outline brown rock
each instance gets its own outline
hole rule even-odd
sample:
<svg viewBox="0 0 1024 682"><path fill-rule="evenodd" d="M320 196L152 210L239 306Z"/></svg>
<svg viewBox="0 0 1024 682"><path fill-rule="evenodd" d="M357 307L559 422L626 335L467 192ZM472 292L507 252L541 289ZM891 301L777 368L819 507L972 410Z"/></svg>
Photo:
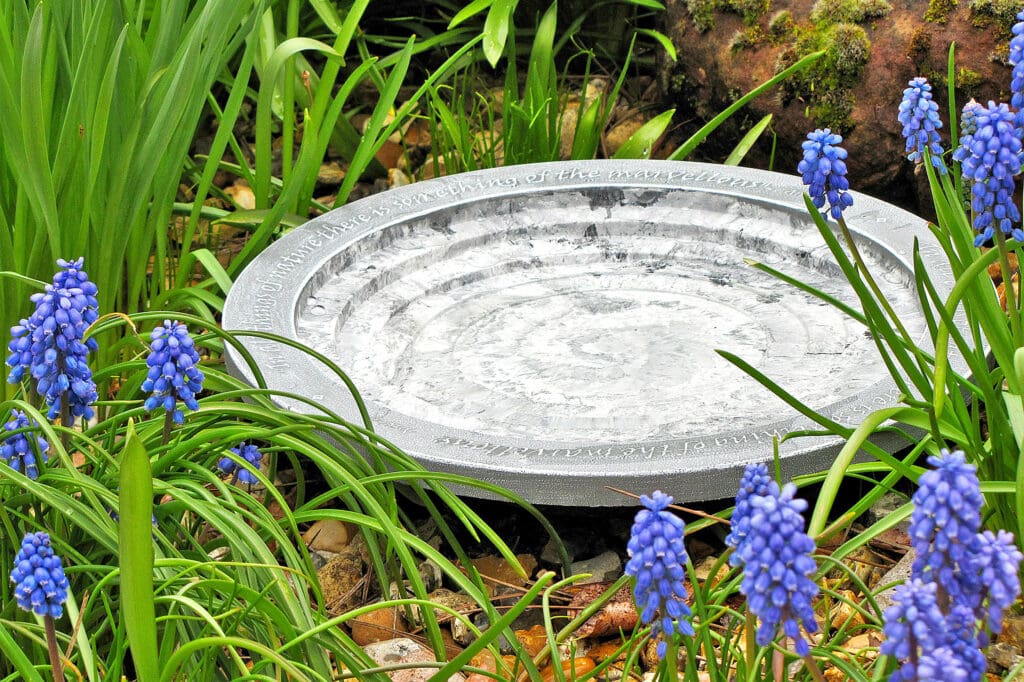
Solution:
<svg viewBox="0 0 1024 682"><path fill-rule="evenodd" d="M254 192L244 180L236 180L234 184L224 189L224 193L227 194L240 209L251 210L255 208L256 204Z"/></svg>
<svg viewBox="0 0 1024 682"><path fill-rule="evenodd" d="M637 113L632 115L624 120L615 124L606 134L604 140L604 152L609 157L613 156L624 143L638 130L647 122L643 115Z"/></svg>
<svg viewBox="0 0 1024 682"><path fill-rule="evenodd" d="M1024 651L1024 615L1015 615L1007 614L1004 618L1002 630L998 637L998 641L1008 644Z"/></svg>
<svg viewBox="0 0 1024 682"><path fill-rule="evenodd" d="M334 557L316 573L323 593L324 605L331 616L339 615L349 610L360 601L360 596L365 586L366 573L363 561L357 549L350 545L346 550Z"/></svg>
<svg viewBox="0 0 1024 682"><path fill-rule="evenodd" d="M351 637L359 646L392 639L408 633L398 608L385 606L363 614L359 616L350 622Z"/></svg>
<svg viewBox="0 0 1024 682"><path fill-rule="evenodd" d="M537 559L531 554L520 554L515 557L525 572L525 578L502 557L494 555L482 557L471 560L473 565L493 594L493 587L499 585L520 587L525 586L537 567Z"/></svg>
<svg viewBox="0 0 1024 682"><path fill-rule="evenodd" d="M303 535L303 540L309 549L333 552L340 552L347 546L358 533L358 528L353 524L344 522L334 519L323 519L315 522Z"/></svg>
<svg viewBox="0 0 1024 682"><path fill-rule="evenodd" d="M338 162L334 161L320 165L317 178L317 182L323 185L332 186L336 186L341 185L346 175L345 171Z"/></svg>
<svg viewBox="0 0 1024 682"><path fill-rule="evenodd" d="M394 168L398 166L400 157L405 154L405 149L400 143L389 140L386 140L377 152L375 156L376 160L386 169Z"/></svg>
<svg viewBox="0 0 1024 682"><path fill-rule="evenodd" d="M934 96L945 124L940 132L948 147L950 123L945 83L935 79L945 74L949 46L955 39L957 64L961 72L957 102L960 107L972 96L980 101L1008 99L1010 69L992 54L1005 54L1008 32L977 14L974 2L933 3L950 9L938 22L921 19L929 10L930 0L889 1L891 11L846 18L846 27L862 30L870 46L861 76L848 80L841 72L851 61L847 56L856 41L834 41L831 65L815 81L818 87L768 93L749 103L742 113L713 134L701 149L720 161L750 125L767 114L773 114L772 127L778 137L776 146L766 138L747 162L764 167L774 146L776 170L794 174L800 153L800 144L808 131L831 124L825 117L853 103L841 129L849 156L849 177L852 189L910 206L931 203L915 180L913 164L905 160L904 143L896 117L903 90L911 78L924 74L933 79ZM779 60L790 60L798 34L804 42L816 37L829 41L828 25L836 25L836 17L811 16L821 0L774 0L763 15L748 17L711 8L724 5L696 0L668 0L665 29L678 50L678 60L667 66L663 80L679 120L691 120L682 133L687 136L737 98L737 93L745 93L772 77ZM701 33L688 8L704 8L714 25ZM829 79L851 86L839 94L823 97L822 81ZM735 38L742 35L755 36L745 48ZM787 15L790 25L778 19Z"/></svg>

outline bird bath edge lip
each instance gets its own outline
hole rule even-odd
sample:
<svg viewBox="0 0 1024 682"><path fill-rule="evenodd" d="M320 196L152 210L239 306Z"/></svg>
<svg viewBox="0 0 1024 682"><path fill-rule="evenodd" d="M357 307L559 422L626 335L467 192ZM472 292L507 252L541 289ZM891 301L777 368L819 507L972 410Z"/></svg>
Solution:
<svg viewBox="0 0 1024 682"><path fill-rule="evenodd" d="M773 439L817 425L783 405L737 427L703 431L691 424L742 414L746 402L769 390L756 384L729 404L711 405L706 418L690 401L680 400L674 422L665 405L625 405L622 415L609 415L609 397L578 380L591 372L633 402L636 387L591 358L635 359L617 353L625 309L644 310L643 324L662 316L669 329L689 329L686 306L719 299L738 312L727 320L699 308L701 316L729 329L726 339L746 338L744 350L775 349L786 327L775 328L778 311L751 322L725 292L736 288L745 297L766 283L717 288L708 283L747 267L726 261L763 248L767 258L781 258L778 269L801 263L828 284L838 271L805 208L800 178L767 171L689 162L608 160L530 164L446 176L388 190L330 211L289 232L253 260L236 279L223 309L223 329L269 332L325 350L347 372L354 369L377 432L430 469L500 485L534 503L579 506L615 506L635 504L609 486L643 494L659 488L685 502L732 497L744 465L773 459ZM879 200L856 192L846 219L862 248L882 266L884 284L897 295L913 296L911 258L914 241L941 297L952 288L953 278L923 219ZM242 340L272 390L299 394L358 424L359 412L343 383L309 355L281 343L243 335ZM581 343L563 343L556 329L540 344L555 371L577 393L549 391L516 379L535 359L502 360L533 337L523 328L516 339L499 341L504 325L569 325L598 319L616 321L608 334L599 326ZM884 370L869 384L815 404L830 419L855 426L870 412L897 403L899 392ZM781 469L786 477L827 469L844 442L836 436L795 438L778 444ZM255 377L239 353L229 345L225 353L229 371L255 386ZM923 315L906 300L903 311L925 345ZM491 413L502 391L509 396L532 392L502 412ZM316 412L309 404L275 395L274 402L293 411ZM891 434L877 434L873 442L890 451L907 444ZM449 325L438 338L424 338L425 319ZM347 335L375 347L350 356L351 345L338 346ZM663 391L674 397L671 367L657 376ZM819 331L809 334L804 344L828 345L836 340ZM495 494L466 486L452 486L459 493L494 499ZM601 285L585 285L600 305L577 292L588 276ZM575 415L559 399L570 400L595 417ZM689 361L686 345L666 350L681 362ZM537 421L536 433L514 419L517 412ZM461 359L456 370L437 364L447 356ZM432 404L432 397L452 387L460 392ZM770 364L764 372L786 389L786 377L774 375ZM791 296L787 284L764 300ZM965 373L962 358L951 356L952 368ZM625 425L624 437L612 433L617 422ZM640 294L636 283L658 281ZM706 333L696 328L686 344ZM586 438L590 424L599 437Z"/></svg>

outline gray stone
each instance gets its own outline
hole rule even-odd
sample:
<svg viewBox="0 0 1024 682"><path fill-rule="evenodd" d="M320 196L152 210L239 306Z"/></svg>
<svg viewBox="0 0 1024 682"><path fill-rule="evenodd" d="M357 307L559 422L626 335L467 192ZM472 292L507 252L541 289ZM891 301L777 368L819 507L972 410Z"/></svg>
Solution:
<svg viewBox="0 0 1024 682"><path fill-rule="evenodd" d="M571 566L571 574L576 575L586 573L592 576L574 584L581 584L614 581L622 575L623 569L622 561L616 552L610 550L589 559L574 562Z"/></svg>
<svg viewBox="0 0 1024 682"><path fill-rule="evenodd" d="M428 648L408 638L397 638L365 645L363 649L369 657L381 666L400 664L435 662L436 658ZM425 667L423 668L411 668L395 670L389 673L389 677L395 682L426 682L433 679L433 675L437 672L437 667ZM448 682L462 682L466 679L460 672L448 677Z"/></svg>
<svg viewBox="0 0 1024 682"><path fill-rule="evenodd" d="M988 663L988 672L1000 674L1020 664L1024 659L1021 654L1020 649L1009 644L998 642L989 646L986 652L986 659Z"/></svg>
<svg viewBox="0 0 1024 682"><path fill-rule="evenodd" d="M916 557L916 552L911 548L879 581L879 585L886 588L876 595L876 599L879 609L883 611L893 604L894 589L911 578L913 563Z"/></svg>
<svg viewBox="0 0 1024 682"><path fill-rule="evenodd" d="M584 506L636 504L608 487L672 493L679 502L732 497L744 464L772 459L772 437L815 426L716 352L725 349L761 370L806 404L838 422L857 425L870 411L893 405L899 394L864 329L821 301L748 265L751 260L769 264L857 308L856 298L806 211L800 178L765 171L680 162L595 160L510 167L439 178L384 192L327 213L288 234L257 257L236 280L224 308L224 328L273 332L315 348L342 366L360 390L377 430L430 469L473 477L506 487L535 503ZM879 284L909 331L926 346L926 325L918 305L910 262L914 238L941 297L953 286L949 270L923 219L859 193L846 217ZM273 390L297 393L358 423L358 411L343 382L307 354L270 340L242 338ZM843 444L840 437L788 439L779 446L784 477L825 469ZM231 371L253 384L254 374L230 346L225 354ZM903 442L880 434L875 443L891 450ZM278 398L289 409L314 411L308 404ZM462 493L491 497L473 487L456 487ZM955 357L953 370L966 371Z"/></svg>

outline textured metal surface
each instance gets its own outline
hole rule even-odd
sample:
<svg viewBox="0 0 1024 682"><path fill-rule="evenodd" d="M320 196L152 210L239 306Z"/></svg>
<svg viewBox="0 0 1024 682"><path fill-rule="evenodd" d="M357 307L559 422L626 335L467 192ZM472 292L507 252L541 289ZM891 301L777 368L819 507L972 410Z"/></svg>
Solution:
<svg viewBox="0 0 1024 682"><path fill-rule="evenodd" d="M350 375L366 400L377 431L429 467L501 484L534 502L573 505L632 504L605 485L645 492L658 488L688 501L732 496L743 464L772 457L772 436L811 426L791 408L714 352L733 351L806 403L845 423L856 424L867 412L894 403L897 393L865 329L819 300L747 265L745 258L766 263L856 307L856 300L804 208L799 178L766 172L689 163L597 161L512 167L438 179L384 192L329 213L291 232L259 256L237 279L224 310L224 328L267 331L300 341L334 360ZM941 292L952 286L921 219L884 203L858 194L847 218L876 277L912 335L924 333L908 261L914 236ZM244 340L273 389L301 394L356 422L357 412L342 383L308 356L276 342ZM780 452L786 474L826 469L840 445L837 439L807 438L784 442ZM253 375L229 349L229 366L251 383ZM312 409L294 401L281 401L291 409Z"/></svg>

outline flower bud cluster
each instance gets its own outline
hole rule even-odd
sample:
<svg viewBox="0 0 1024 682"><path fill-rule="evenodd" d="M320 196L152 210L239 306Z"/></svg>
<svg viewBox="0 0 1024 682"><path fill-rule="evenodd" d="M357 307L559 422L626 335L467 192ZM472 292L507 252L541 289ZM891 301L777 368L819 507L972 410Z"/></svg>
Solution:
<svg viewBox="0 0 1024 682"><path fill-rule="evenodd" d="M928 670L942 670L942 658L933 669L925 664L926 657L945 647L963 665L963 676L954 668L948 668L946 678L976 682L981 680L985 667L985 658L980 649L988 643L988 630L996 634L1001 630L1003 613L1021 593L1017 572L1023 556L1014 544L1012 534L1002 531L995 535L989 531L979 532L983 502L975 467L967 462L963 452L943 450L939 456L929 457L928 462L935 468L920 475L919 487L912 500L914 504L909 533L917 557L912 567L912 579L897 591L894 605L885 611L885 641L880 650L902 662L892 680L917 680L936 679Z"/></svg>
<svg viewBox="0 0 1024 682"><path fill-rule="evenodd" d="M92 404L97 400L97 392L88 363L88 353L97 349L95 339L83 340L86 329L98 318L97 288L82 269L84 260L80 258L74 261L58 260L61 271L54 275L52 284L46 285L44 292L35 294L30 298L36 307L30 317L11 329L12 339L8 346L10 353L6 363L12 368L7 380L12 384L21 381L27 371L34 382L36 391L43 396L48 407L48 419L56 419L64 412L64 424L70 426L76 418L90 419L93 415Z"/></svg>
<svg viewBox="0 0 1024 682"><path fill-rule="evenodd" d="M32 611L39 615L59 618L63 612L63 604L67 598L68 582L64 573L60 557L56 556L52 548L49 536L43 532L27 533L16 556L10 578L15 584L14 591L19 607L27 611Z"/></svg>
<svg viewBox="0 0 1024 682"><path fill-rule="evenodd" d="M692 635L691 612L685 601L688 595L685 583L685 564L688 560L683 540L685 528L683 521L666 509L674 498L656 490L651 496L641 496L641 502L645 508L637 513L627 546L629 557L624 573L636 578L634 594L638 606L641 610L641 622L652 623L652 637L661 637L657 646L658 657L664 657L667 647L664 637L672 637L676 633Z"/></svg>
<svg viewBox="0 0 1024 682"><path fill-rule="evenodd" d="M44 462L47 462L48 443L42 436L35 436L36 444L35 449L25 433L21 433L5 438L0 449L0 458L8 464L13 470L22 472L30 479L37 479L39 474L36 451ZM19 410L12 410L12 420L4 424L4 431L9 432L30 427L34 428L38 426Z"/></svg>
<svg viewBox="0 0 1024 682"><path fill-rule="evenodd" d="M257 483L258 479L252 470L259 470L262 458L262 454L255 444L247 444L244 440L237 446L230 449L232 453L242 458L248 465L239 465L229 457L223 457L218 462L218 467L224 474L231 474L235 473L239 482L251 485Z"/></svg>
<svg viewBox="0 0 1024 682"><path fill-rule="evenodd" d="M185 324L165 320L162 325L155 328L151 334L150 353L147 359L148 373L142 385L142 391L153 393L144 403L145 410L151 411L161 408L171 414L174 422L180 424L184 422L184 416L176 401L180 400L192 411L200 409L195 396L202 390L203 374L198 368L199 356Z"/></svg>

